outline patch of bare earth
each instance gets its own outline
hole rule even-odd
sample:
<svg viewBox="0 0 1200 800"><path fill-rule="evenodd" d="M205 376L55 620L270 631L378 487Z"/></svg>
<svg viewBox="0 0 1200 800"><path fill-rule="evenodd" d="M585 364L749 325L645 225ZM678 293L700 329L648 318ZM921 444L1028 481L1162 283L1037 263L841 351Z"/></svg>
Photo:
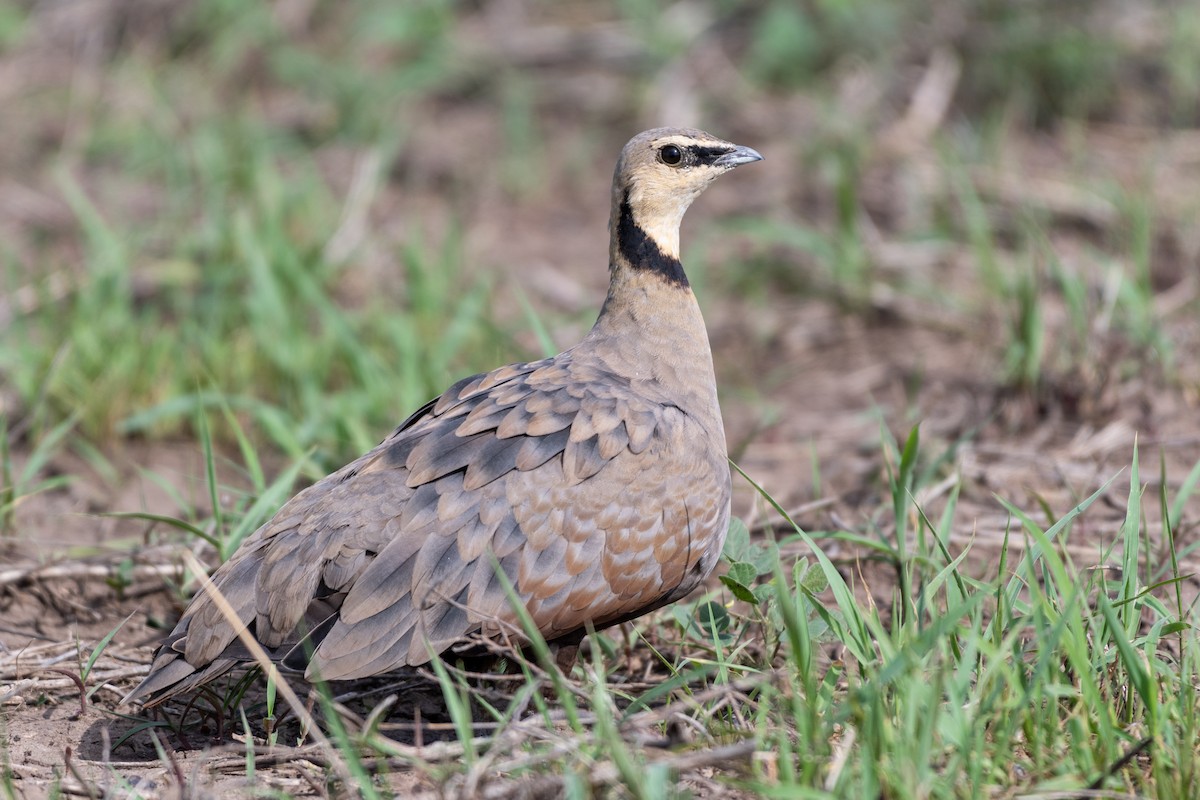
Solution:
<svg viewBox="0 0 1200 800"><path fill-rule="evenodd" d="M780 300L749 318L727 306L710 328L719 354L722 336L741 343L744 351L726 367L727 384L767 386L760 401L779 421L762 431L753 415L726 408L732 443L748 439L739 462L808 530L862 529L890 499L880 428L901 442L918 423L925 458L947 457L946 465L916 499L936 521L950 488L961 481L953 543L971 548L982 573L992 567L1007 530L1011 547L1024 547L1020 529L996 498L1004 498L1046 527L1111 480L1105 493L1077 523L1064 549L1079 566L1113 568L1121 556L1113 546L1125 517L1134 447L1139 453L1144 522L1153 545L1145 557L1145 578L1150 584L1166 578L1170 568L1158 499L1164 474L1168 500L1173 502L1190 470L1200 461L1200 365L1193 356L1200 343L1198 245L1178 180L1200 180L1194 133L1155 138L1146 130L1097 128L1086 134L1087 170L1137 185L1136 170L1176 177L1154 183L1150 204L1162 212L1150 268L1156 292L1152 305L1173 358L1165 365L1154 347L1136 345L1119 325L1093 319L1086 352L1076 354L1060 344L1071 335L1063 297L1047 284L1040 297L1047 329L1044 368L1035 386L1016 387L1004 382L1003 345L1010 340L1015 309L992 306L968 245L915 245L881 239L867 243L878 273L937 288L918 297L877 290L868 313L844 314L831 302ZM1077 171L1057 137L1010 137L1010 170L978 175L981 194L1003 185L992 198L1000 211L1036 208L1046 215L1049 249L1082 277L1093 297L1102 297L1109 270L1102 244L1119 228L1112 205L1093 192L1071 183ZM878 172L866 214L895 220L914 199L904 189L915 180L933 182L921 203L948 191L919 157ZM1195 548L1200 531L1200 498L1193 494L1172 526L1189 604L1200 586ZM1013 254L999 252L1005 270L1021 268ZM814 493L814 465L819 465L820 496ZM874 594L890 599L890 584Z"/></svg>

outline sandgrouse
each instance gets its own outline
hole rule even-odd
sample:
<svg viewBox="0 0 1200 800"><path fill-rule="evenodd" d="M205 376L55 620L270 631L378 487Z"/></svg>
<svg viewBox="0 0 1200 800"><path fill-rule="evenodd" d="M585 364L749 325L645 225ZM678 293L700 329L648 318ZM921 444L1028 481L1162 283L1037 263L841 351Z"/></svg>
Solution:
<svg viewBox="0 0 1200 800"><path fill-rule="evenodd" d="M213 582L254 637L276 659L312 679L349 680L425 663L470 636L509 636L521 629L497 570L502 570L547 641L578 642L588 624L597 629L627 621L685 596L709 575L722 551L730 510L731 481L709 343L701 314L679 259L679 229L684 212L713 179L739 165L761 160L760 154L693 129L661 128L640 133L623 148L614 173L610 230L610 288L596 323L579 344L549 359L511 365L463 379L413 414L376 448L293 497L213 574ZM200 686L250 660L236 630L205 592L199 593L159 648L147 677L128 697L149 706Z"/></svg>

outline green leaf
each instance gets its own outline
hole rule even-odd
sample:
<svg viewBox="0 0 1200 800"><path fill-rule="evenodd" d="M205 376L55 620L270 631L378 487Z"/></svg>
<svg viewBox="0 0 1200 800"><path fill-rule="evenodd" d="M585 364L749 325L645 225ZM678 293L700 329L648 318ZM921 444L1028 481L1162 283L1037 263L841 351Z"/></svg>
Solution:
<svg viewBox="0 0 1200 800"><path fill-rule="evenodd" d="M731 517L729 524L726 541L723 550L723 555L733 562L743 561L747 551L750 547L750 533L744 522L740 518Z"/></svg>
<svg viewBox="0 0 1200 800"><path fill-rule="evenodd" d="M739 561L732 564L727 573L728 577L732 580L743 586L749 587L753 584L759 573L754 565L749 563Z"/></svg>
<svg viewBox="0 0 1200 800"><path fill-rule="evenodd" d="M757 585L751 588L756 599L756 604L766 603L775 599L778 593L776 584L772 582Z"/></svg>
<svg viewBox="0 0 1200 800"><path fill-rule="evenodd" d="M753 604L758 605L758 600L751 588L732 579L728 575L723 575L718 578L731 592L737 599Z"/></svg>
<svg viewBox="0 0 1200 800"><path fill-rule="evenodd" d="M773 570L775 554L778 548L772 543L767 545L761 544L753 544L743 560L754 567L758 576L770 574Z"/></svg>
<svg viewBox="0 0 1200 800"><path fill-rule="evenodd" d="M735 596L740 600L757 605L758 601L751 588L759 574L758 570L753 564L737 561L731 565L726 575L720 577L721 582L728 587Z"/></svg>
<svg viewBox="0 0 1200 800"><path fill-rule="evenodd" d="M694 623L697 629L708 639L726 641L731 637L727 633L731 624L731 620L727 610L721 603L714 601L709 601L697 607L694 617Z"/></svg>
<svg viewBox="0 0 1200 800"><path fill-rule="evenodd" d="M692 613L687 604L679 603L670 607L670 612L675 621L683 631L688 630L692 623Z"/></svg>
<svg viewBox="0 0 1200 800"><path fill-rule="evenodd" d="M827 578L821 569L813 569L807 558L801 558L793 568L793 579L797 587L812 595L819 594L827 589L829 585Z"/></svg>

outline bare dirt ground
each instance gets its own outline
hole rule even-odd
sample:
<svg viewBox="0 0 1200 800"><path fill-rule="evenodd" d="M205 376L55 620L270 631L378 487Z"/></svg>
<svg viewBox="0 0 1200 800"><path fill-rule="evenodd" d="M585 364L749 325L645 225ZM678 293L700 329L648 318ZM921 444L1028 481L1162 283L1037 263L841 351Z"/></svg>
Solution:
<svg viewBox="0 0 1200 800"><path fill-rule="evenodd" d="M778 292L750 301L736 294L737 281L711 275L701 292L713 344L732 454L808 531L862 530L888 502L880 426L900 440L919 421L924 454L949 453L944 476L963 480L952 548L971 548L980 575L988 575L1006 531L1016 529L997 496L1025 510L1045 508L1060 517L1111 478L1114 484L1077 524L1066 550L1078 565L1109 567L1124 515L1135 443L1140 453L1147 528L1155 538L1162 529L1157 500L1161 458L1172 496L1200 456L1200 320L1176 313L1200 293L1196 240L1179 176L1200 178L1200 140L1195 132L1161 135L1151 129L1099 125L1083 132L1089 159L1115 181L1139 181L1146 171L1177 178L1160 186L1154 297L1176 356L1169 372L1114 334L1097 344L1103 353L1081 365L1052 363L1037 388L1011 389L999 381L1008 310L941 299L980 297L969 247L916 245L893 240L894 221L949 200L927 141L869 165L863 204L875 234L867 249L880 278L866 310L843 308L813 276L810 260L783 250L774 254L781 270L806 291ZM203 498L203 466L196 442L118 442L110 456L117 475L104 477L73 455L54 460L47 472L79 476L66 487L29 498L17 509L14 539L0 542L0 735L7 741L19 796L42 797L56 781L76 795L111 785L113 772L145 795L168 796L181 784L206 797L246 793L244 744L213 728L200 732L208 741L159 737L173 752L165 764L145 734L114 744L132 726L117 701L144 673L161 627L179 608L180 565L170 546L147 546L147 524L99 516L108 511L177 512L172 499L138 469L171 476L187 495ZM521 285L537 305L567 314L598 305L603 289L610 156L637 124L606 133L597 162L550 175L548 188L518 201L498 202L503 190L488 177L458 208L469 261ZM716 131L766 153L771 168L739 175L701 200L685 222L685 241L724 216L827 216L793 144L814 126L809 105L773 99L740 107L737 119ZM1068 191L1080 168L1066 134L1032 133L1012 136L1002 166L974 177L998 207L1041 207L1057 251L1091 269L1087 248L1102 241L1111 209L1085 190ZM0 184L0 208L18 210L2 228L74 226L72 217L44 171L14 164ZM413 127L412 148L424 152L483 152L496 126L495 111L468 105L436 110ZM391 217L417 218L444 228L446 205L437 201L438 170L455 168L434 160L422 163L411 184L386 187L367 224L384 228ZM276 763L259 756L258 787L314 797L328 792L319 755ZM1200 498L1192 497L1175 531L1189 598L1200 588ZM850 580L886 603L892 592L885 573L861 565L849 549L831 546ZM586 125L551 106L546 124L552 157L568 152ZM86 687L96 693L82 707L75 677L92 646L128 616L128 620L96 664ZM738 483L734 511L758 530L777 525L747 485ZM391 781L400 794L436 796L437 767ZM712 766L690 766L685 782L698 797L716 791ZM919 499L934 519L951 483L934 483ZM1147 579L1164 578L1163 543L1145 554ZM931 297L889 290L899 278L941 288ZM368 291L382 267L366 258L353 292ZM1065 327L1061 297L1047 296L1050 331ZM314 153L337 182L342 153ZM719 61L707 75L715 83L735 80ZM745 242L710 244L730 257L745 251ZM637 120L655 120L668 104L660 99ZM519 312L510 294L501 289L495 301ZM579 332L568 327L555 333L564 344Z"/></svg>

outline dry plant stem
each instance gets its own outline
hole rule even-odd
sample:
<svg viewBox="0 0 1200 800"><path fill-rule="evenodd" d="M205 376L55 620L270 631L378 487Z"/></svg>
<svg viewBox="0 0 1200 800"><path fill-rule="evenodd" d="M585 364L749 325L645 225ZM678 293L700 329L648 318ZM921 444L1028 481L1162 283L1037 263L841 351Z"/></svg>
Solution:
<svg viewBox="0 0 1200 800"><path fill-rule="evenodd" d="M320 745L308 745L299 747L276 746L272 748L254 746L256 767L266 767L306 761L318 767L327 768L333 766L324 747ZM425 747L427 757L418 759L408 755L402 756L378 758L367 757L363 759L364 766L370 771L376 772L385 769L409 768L418 760L424 763L447 762L461 757L464 748L458 743L439 743ZM246 761L246 747L239 745L214 748L208 752L209 758L204 763L208 769L224 773L244 772ZM145 762L111 762L115 768L145 766ZM403 747L385 740L384 749ZM489 741L481 738L478 742Z"/></svg>
<svg viewBox="0 0 1200 800"><path fill-rule="evenodd" d="M949 109L961 75L961 62L953 52L946 48L939 48L932 53L929 64L910 100L909 105L903 118L884 132L880 139L881 151L896 157L904 157L927 145L932 136L942 124Z"/></svg>
<svg viewBox="0 0 1200 800"><path fill-rule="evenodd" d="M155 750L161 754L165 753L167 763L166 765L175 779L177 785L180 789L182 796L184 787L188 786L187 782L180 765L173 751L165 748L162 744L156 732L151 728L149 734L155 745Z"/></svg>
<svg viewBox="0 0 1200 800"><path fill-rule="evenodd" d="M0 633L5 633L51 643L58 644L55 639L33 631L23 630L2 625L0 625Z"/></svg>
<svg viewBox="0 0 1200 800"><path fill-rule="evenodd" d="M65 675L77 689L79 694L80 710L81 715L85 715L87 710L86 691L82 678L68 670L63 668L52 668L50 671Z"/></svg>
<svg viewBox="0 0 1200 800"><path fill-rule="evenodd" d="M46 680L42 680L31 678L13 682L11 688L15 691L35 685L41 690L54 690L67 688L78 685L78 677L61 670L51 670L69 676L65 678L54 678ZM148 670L148 665L138 668L132 668L96 673L91 677L102 684L108 681L144 676ZM0 680L12 680L12 675L0 675ZM30 669L25 672L33 672L37 669Z"/></svg>
<svg viewBox="0 0 1200 800"><path fill-rule="evenodd" d="M756 743L750 739L730 745L705 750L686 753L676 756L655 760L655 763L664 763L678 774L689 770L743 760L751 757L756 748ZM538 796L549 795L562 787L562 776L552 775L534 781L533 785L517 782L498 783L483 787L483 791L474 796L497 800L517 796ZM603 762L592 768L586 780L594 787L619 783L620 775L618 768L610 762Z"/></svg>
<svg viewBox="0 0 1200 800"><path fill-rule="evenodd" d="M241 622L236 612L208 577L207 571L191 551L185 550L181 553L185 564L198 578L202 587L226 619L236 630L239 639L265 674L270 674L274 666L267 654ZM297 717L308 730L328 757L330 766L336 771L347 787L355 785L352 776L336 749L315 723L304 704L282 676L277 676L277 689Z"/></svg>
<svg viewBox="0 0 1200 800"><path fill-rule="evenodd" d="M22 669L27 670L50 667L71 658L80 656L79 647L75 642L54 642L49 644L27 647L15 652L11 655L0 659L0 679L17 677ZM61 651L56 655L37 662L32 661L34 656L56 650Z"/></svg>
<svg viewBox="0 0 1200 800"><path fill-rule="evenodd" d="M1102 786L1106 779L1115 774L1127 764L1136 758L1154 744L1154 737L1146 737L1139 742L1114 763L1102 774L1091 783L1088 788L1092 790L1097 790Z"/></svg>
<svg viewBox="0 0 1200 800"><path fill-rule="evenodd" d="M490 736L477 737L472 743L486 754L462 780L456 795L465 797L484 796L506 796L512 787L487 789L486 776L531 769L550 763L576 752L579 746L578 740L564 740L552 729L546 730L544 717L537 717L508 723ZM675 716L684 716L691 723L685 712L696 712L703 703L714 698L721 698L726 705L736 698L748 703L745 692L757 686L761 680L744 679L732 685L717 687L681 699L664 707L643 711L624 721L622 729L643 729ZM515 751L519 742L539 741L548 746L512 759L496 761L496 756ZM447 752L434 754L427 749L422 754L424 762L454 757L463 748L453 745L444 748ZM595 785L611 778L612 765L600 764L590 779ZM377 742L383 750L400 754L405 748L385 739ZM669 757L664 760L676 769L690 768L691 762ZM753 751L754 743L747 741L734 746L733 753L747 753ZM418 727L415 722L393 725L381 725L381 730ZM595 716L584 714L579 719L585 725L595 724ZM717 748L717 761L724 758L725 749ZM710 763L706 755L701 765ZM406 763L402 756L397 762ZM701 724L695 726L703 733ZM487 727L497 728L496 723Z"/></svg>
<svg viewBox="0 0 1200 800"><path fill-rule="evenodd" d="M367 220L371 206L378 192L383 165L383 155L379 147L375 147L366 151L356 164L353 180L344 205L341 218L337 229L328 241L324 249L324 257L329 263L340 264L358 249L366 237L367 229Z"/></svg>
<svg viewBox="0 0 1200 800"><path fill-rule="evenodd" d="M710 701L732 697L743 703L749 703L746 693L765 683L775 682L770 679L779 672L766 678L741 679L731 684L713 687L690 695L686 695L673 702L637 713L627 721L631 724L651 725L664 721L677 714L701 709Z"/></svg>
<svg viewBox="0 0 1200 800"><path fill-rule="evenodd" d="M68 745L64 751L64 763L72 777L78 781L84 792L88 797L98 799L103 795L97 792L97 786L80 774L74 763L72 748Z"/></svg>
<svg viewBox="0 0 1200 800"><path fill-rule="evenodd" d="M21 702L21 697L30 693L47 693L74 688L78 689L79 679L76 673L55 669L56 665L83 658L77 642L55 642L23 648L6 655L0 659L0 682L7 682L0 690L0 703ZM92 692L107 691L123 696L124 692L110 684L125 679L144 676L149 670L143 656L133 657L114 649L108 649L94 666L89 676L89 682L96 687ZM67 677L57 678L39 677L46 672L58 672Z"/></svg>
<svg viewBox="0 0 1200 800"><path fill-rule="evenodd" d="M840 738L835 742L833 756L825 783L825 791L832 791L846 766L850 757L856 737L856 729L852 727L847 727Z"/></svg>
<svg viewBox="0 0 1200 800"><path fill-rule="evenodd" d="M400 743L381 735L376 735L369 741L373 747L389 756L389 762L411 767L414 762L427 763L446 761L460 758L467 749L463 742L437 742L411 746ZM474 737L470 741L471 748L478 752L519 740L522 733L530 733L521 726L513 726L508 732Z"/></svg>
<svg viewBox="0 0 1200 800"><path fill-rule="evenodd" d="M0 586L25 583L35 580L59 580L97 578L105 579L116 577L120 574L116 565L81 564L65 564L48 567L35 567L24 569L12 569L0 571ZM182 573L181 569L174 565L137 565L122 576L132 579L157 578L165 577L178 578Z"/></svg>
<svg viewBox="0 0 1200 800"><path fill-rule="evenodd" d="M355 700L360 700L379 695L394 694L409 690L424 683L408 679L403 680L372 688L359 690L353 690L339 694L333 697L334 702L343 703Z"/></svg>
<svg viewBox="0 0 1200 800"><path fill-rule="evenodd" d="M789 516L793 519L798 519L804 515L833 505L841 498L837 496L828 496L787 509ZM747 527L753 533L760 533L780 527L774 519L766 518Z"/></svg>

